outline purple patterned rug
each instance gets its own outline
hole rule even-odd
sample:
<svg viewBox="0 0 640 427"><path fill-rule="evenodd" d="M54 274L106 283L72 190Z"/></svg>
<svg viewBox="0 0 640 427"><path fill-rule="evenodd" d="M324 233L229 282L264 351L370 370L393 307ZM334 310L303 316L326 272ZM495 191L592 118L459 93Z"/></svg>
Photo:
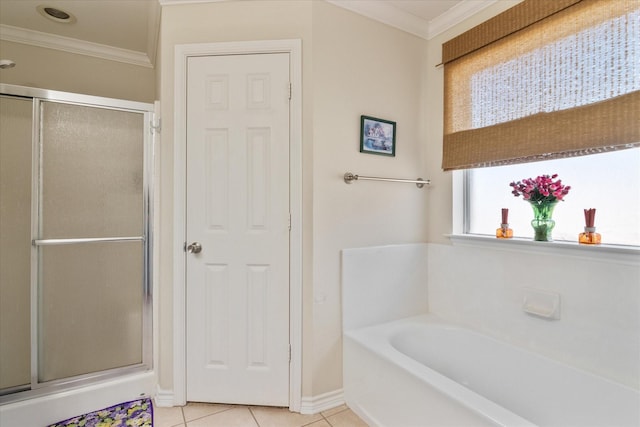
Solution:
<svg viewBox="0 0 640 427"><path fill-rule="evenodd" d="M153 410L151 398L145 398L115 405L101 410L96 411L53 424L47 427L94 427L98 426L103 427L126 427L130 426L143 427L153 427Z"/></svg>

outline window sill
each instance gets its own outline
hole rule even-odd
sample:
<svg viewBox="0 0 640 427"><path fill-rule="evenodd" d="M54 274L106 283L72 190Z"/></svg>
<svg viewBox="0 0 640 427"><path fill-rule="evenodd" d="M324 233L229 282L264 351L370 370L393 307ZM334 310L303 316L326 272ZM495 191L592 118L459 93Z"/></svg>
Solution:
<svg viewBox="0 0 640 427"><path fill-rule="evenodd" d="M640 264L640 247L617 245L581 245L576 242L563 241L539 242L523 238L501 239L486 235L463 234L444 235L449 238L453 245L514 251L529 253L539 253L558 256L566 256L635 265Z"/></svg>

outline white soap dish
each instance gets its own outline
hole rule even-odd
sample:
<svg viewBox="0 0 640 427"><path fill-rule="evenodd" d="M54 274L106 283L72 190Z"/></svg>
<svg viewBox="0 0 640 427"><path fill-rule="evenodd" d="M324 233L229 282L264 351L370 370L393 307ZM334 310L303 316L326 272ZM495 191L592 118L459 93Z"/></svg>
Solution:
<svg viewBox="0 0 640 427"><path fill-rule="evenodd" d="M526 313L534 316L551 320L556 320L560 319L560 294L543 290L531 288L523 288L524 295L523 302L523 311Z"/></svg>

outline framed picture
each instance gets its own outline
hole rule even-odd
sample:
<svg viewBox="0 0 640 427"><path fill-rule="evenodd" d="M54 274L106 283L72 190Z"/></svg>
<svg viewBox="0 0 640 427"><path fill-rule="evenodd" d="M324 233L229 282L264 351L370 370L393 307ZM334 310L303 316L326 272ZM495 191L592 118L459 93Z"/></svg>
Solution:
<svg viewBox="0 0 640 427"><path fill-rule="evenodd" d="M395 156L396 144L396 122L376 118L362 115L361 120L360 152L365 153L384 155L391 156Z"/></svg>

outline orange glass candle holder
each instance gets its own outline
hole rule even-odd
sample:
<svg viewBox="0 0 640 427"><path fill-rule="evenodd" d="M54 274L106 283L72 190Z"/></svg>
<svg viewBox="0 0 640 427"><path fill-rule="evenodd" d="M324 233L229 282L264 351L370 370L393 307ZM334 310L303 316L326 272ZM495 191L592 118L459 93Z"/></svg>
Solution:
<svg viewBox="0 0 640 427"><path fill-rule="evenodd" d="M596 233L595 222L595 215L596 211L595 207L590 209L584 209L585 223L584 232L579 234L578 238L579 244L601 244L601 235L598 233Z"/></svg>
<svg viewBox="0 0 640 427"><path fill-rule="evenodd" d="M595 227L585 227L584 232L580 233L578 239L580 244L601 244L601 235L595 232Z"/></svg>
<svg viewBox="0 0 640 427"><path fill-rule="evenodd" d="M509 226L508 222L507 224L501 224L501 227L496 230L496 237L499 238L512 238L513 236L513 230L507 226Z"/></svg>
<svg viewBox="0 0 640 427"><path fill-rule="evenodd" d="M501 220L502 218L501 226L496 231L496 238L507 239L513 237L513 230L509 228L508 219L508 209L503 207L501 211L502 215Z"/></svg>

